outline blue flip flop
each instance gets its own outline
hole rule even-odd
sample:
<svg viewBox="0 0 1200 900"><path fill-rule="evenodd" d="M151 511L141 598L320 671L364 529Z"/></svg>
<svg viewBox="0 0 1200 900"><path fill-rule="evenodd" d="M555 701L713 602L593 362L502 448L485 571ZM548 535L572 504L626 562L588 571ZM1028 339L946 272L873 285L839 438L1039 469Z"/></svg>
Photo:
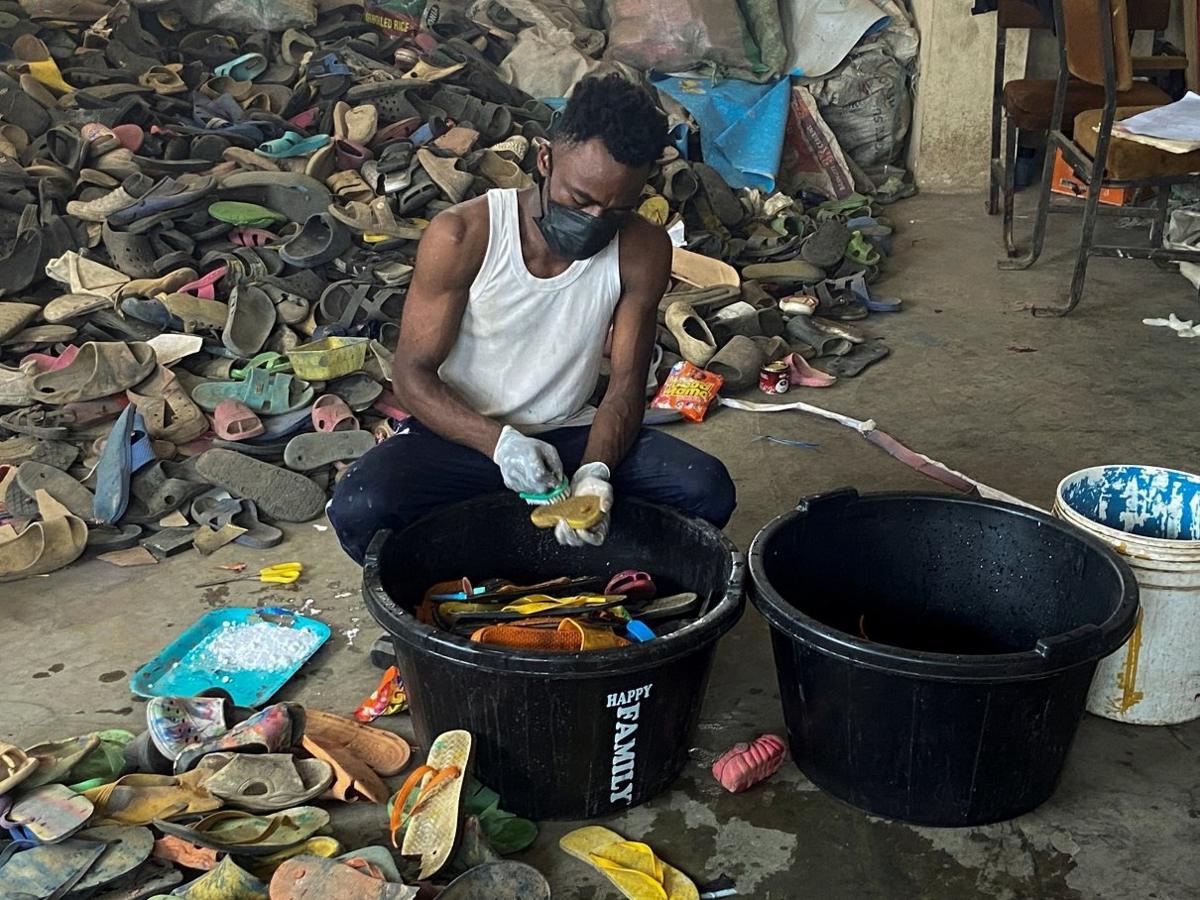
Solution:
<svg viewBox="0 0 1200 900"><path fill-rule="evenodd" d="M251 52L219 65L214 68L214 75L221 77L230 77L238 81L252 81L266 71L269 63L261 53Z"/></svg>
<svg viewBox="0 0 1200 900"><path fill-rule="evenodd" d="M131 475L155 459L152 445L143 420L134 405L126 407L113 425L96 468L96 489L93 510L95 518L102 524L116 524L129 507Z"/></svg>
<svg viewBox="0 0 1200 900"><path fill-rule="evenodd" d="M320 134L304 137L294 131L286 131L280 138L262 143L256 149L256 153L273 159L290 158L310 155L323 147L331 141L330 135Z"/></svg>

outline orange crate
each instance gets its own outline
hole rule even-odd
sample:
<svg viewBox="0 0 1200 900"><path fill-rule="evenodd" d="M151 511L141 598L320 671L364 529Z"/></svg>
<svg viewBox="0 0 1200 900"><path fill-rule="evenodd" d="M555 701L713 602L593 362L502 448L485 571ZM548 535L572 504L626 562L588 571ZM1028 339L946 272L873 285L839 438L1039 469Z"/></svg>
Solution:
<svg viewBox="0 0 1200 900"><path fill-rule="evenodd" d="M1082 198L1086 198L1087 186L1075 174L1064 158L1061 148L1057 148L1052 175L1051 190L1055 193ZM1102 187L1100 191L1100 202L1112 206L1128 206L1134 201L1135 190L1131 188Z"/></svg>

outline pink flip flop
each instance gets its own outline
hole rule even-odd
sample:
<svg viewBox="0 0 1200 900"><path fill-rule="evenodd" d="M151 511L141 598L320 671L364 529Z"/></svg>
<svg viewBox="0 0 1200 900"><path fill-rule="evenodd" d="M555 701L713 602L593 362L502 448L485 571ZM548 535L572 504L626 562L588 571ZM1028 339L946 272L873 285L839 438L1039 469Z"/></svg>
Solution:
<svg viewBox="0 0 1200 900"><path fill-rule="evenodd" d="M309 129L315 124L319 111L319 107L313 107L299 113L288 120L292 124L304 129Z"/></svg>
<svg viewBox="0 0 1200 900"><path fill-rule="evenodd" d="M318 432L333 432L358 430L360 426L358 421L346 402L339 396L332 394L323 394L314 402L311 415L314 426Z"/></svg>
<svg viewBox="0 0 1200 900"><path fill-rule="evenodd" d="M786 753L786 746L782 738L772 734L763 734L749 744L743 743L736 744L716 761L712 767L713 777L728 791L734 793L742 792L768 778L780 769Z"/></svg>
<svg viewBox="0 0 1200 900"><path fill-rule="evenodd" d="M200 278L179 288L178 293L191 294L202 299L216 300L216 283L229 272L229 266L222 265L210 271Z"/></svg>
<svg viewBox="0 0 1200 900"><path fill-rule="evenodd" d="M818 370L813 367L798 354L793 353L784 360L788 367L790 382L791 386L801 386L817 388L824 388L830 386L837 382L837 377Z"/></svg>
<svg viewBox="0 0 1200 900"><path fill-rule="evenodd" d="M141 147L145 138L145 132L141 127L135 124L122 124L114 126L111 130L113 134L121 143L123 147L136 154Z"/></svg>
<svg viewBox="0 0 1200 900"><path fill-rule="evenodd" d="M242 227L232 230L229 234L229 240L236 245L246 247L259 247L279 240L279 236L275 233L266 229L250 227Z"/></svg>
<svg viewBox="0 0 1200 900"><path fill-rule="evenodd" d="M264 433L265 427L260 418L242 402L234 399L226 399L219 402L213 414L213 430L219 438L230 441L239 441L258 436Z"/></svg>

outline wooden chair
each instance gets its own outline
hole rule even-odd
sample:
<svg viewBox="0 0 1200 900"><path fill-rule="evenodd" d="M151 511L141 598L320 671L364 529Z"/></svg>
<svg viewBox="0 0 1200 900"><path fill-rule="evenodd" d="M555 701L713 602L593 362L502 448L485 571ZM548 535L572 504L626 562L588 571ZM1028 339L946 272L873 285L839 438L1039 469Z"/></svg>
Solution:
<svg viewBox="0 0 1200 900"><path fill-rule="evenodd" d="M1020 28L1032 30L1050 29L1051 25L1036 6L1027 0L997 0L997 47L994 80L988 210L990 216L1003 209L1003 233L1007 253L1011 256L1017 252L1013 240L1016 155L1019 131L1044 133L1050 129L1057 80L1020 78L1003 84L1004 60L1008 30ZM1075 78L1068 82L1064 131L1069 135L1076 115L1080 112L1102 106L1105 99L1103 87ZM1130 8L1130 26L1133 31L1161 31L1168 27L1170 16L1171 0L1132 0ZM1122 106L1157 105L1170 102L1170 96L1151 83L1138 81L1121 90L1119 100ZM1138 60L1138 68L1161 70L1186 67L1186 58L1154 57ZM1005 126L1003 154L1001 158L1001 123ZM1003 189L1003 206L998 202Z"/></svg>
<svg viewBox="0 0 1200 900"><path fill-rule="evenodd" d="M1053 209L1050 179L1057 149L1087 188L1080 242L1067 305L1060 307L1034 309L1035 315L1066 315L1081 299L1089 259L1094 256L1200 263L1200 251L1172 250L1161 247L1171 185L1200 181L1200 152L1175 154L1112 136L1113 122L1154 106L1121 107L1117 105L1133 84L1134 62L1131 51L1126 0L1054 0L1060 66L1052 116L1053 128L1049 131L1032 246L1026 253L999 261L1003 269L1024 269L1036 262L1043 248L1048 215ZM1149 246L1100 245L1093 242L1102 186L1158 189L1155 207L1121 207L1118 214L1152 219ZM1072 124L1065 117L1071 77L1103 90L1104 101L1100 108L1076 113ZM1073 123L1073 138L1065 132Z"/></svg>

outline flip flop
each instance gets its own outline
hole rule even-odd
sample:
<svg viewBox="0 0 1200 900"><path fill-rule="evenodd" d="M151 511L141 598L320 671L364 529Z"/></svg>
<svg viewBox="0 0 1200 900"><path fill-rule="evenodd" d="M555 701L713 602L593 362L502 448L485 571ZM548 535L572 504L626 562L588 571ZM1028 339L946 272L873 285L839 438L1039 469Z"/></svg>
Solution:
<svg viewBox="0 0 1200 900"><path fill-rule="evenodd" d="M812 317L804 316L796 316L789 320L786 327L787 334L792 339L813 347L817 357L838 356L848 354L855 343L842 335L835 334L815 323Z"/></svg>
<svg viewBox="0 0 1200 900"><path fill-rule="evenodd" d="M839 377L854 377L858 375L869 366L887 357L890 353L890 349L883 342L876 340L869 340L864 343L857 345L848 353L830 360L824 364L830 374Z"/></svg>
<svg viewBox="0 0 1200 900"><path fill-rule="evenodd" d="M187 900L268 900L268 886L237 864L232 857L225 856L212 869L194 881L176 888L172 893L171 897L181 897Z"/></svg>
<svg viewBox="0 0 1200 900"><path fill-rule="evenodd" d="M86 540L85 553L90 556L132 548L137 545L144 531L139 525L124 524L119 526L95 525L89 526Z"/></svg>
<svg viewBox="0 0 1200 900"><path fill-rule="evenodd" d="M334 773L330 764L317 759L296 760L289 754L212 753L204 757L197 769L211 773L204 784L210 792L232 806L256 812L275 812L306 803L324 792L333 783Z"/></svg>
<svg viewBox="0 0 1200 900"><path fill-rule="evenodd" d="M77 833L71 841L100 844L103 851L81 880L74 885L73 892L84 893L108 885L134 871L148 859L153 848L154 837L148 828L136 826L97 826L84 829Z"/></svg>
<svg viewBox="0 0 1200 900"><path fill-rule="evenodd" d="M333 200L331 192L321 181L300 173L252 171L235 173L224 178L218 193L222 199L237 200L255 203L284 215L292 222L305 222L309 216L326 211Z"/></svg>
<svg viewBox="0 0 1200 900"><path fill-rule="evenodd" d="M477 866L452 881L439 895L439 900L513 900L551 900L551 890L547 880L538 870L527 864L509 860L502 860Z"/></svg>
<svg viewBox="0 0 1200 900"><path fill-rule="evenodd" d="M238 400L255 412L267 415L279 415L310 405L314 392L312 386L285 373L269 374L265 369L255 367L248 370L245 379L238 381L206 381L196 386L192 392L192 397L203 410L214 413L220 401L227 399Z"/></svg>
<svg viewBox="0 0 1200 900"><path fill-rule="evenodd" d="M284 862L297 857L306 856L330 859L336 857L343 849L341 844L333 837L318 835L309 838L302 842L277 853L244 861L247 869L252 874L265 881L269 881L275 872ZM395 879L399 881L398 871Z"/></svg>
<svg viewBox="0 0 1200 900"><path fill-rule="evenodd" d="M418 896L419 887L384 881L362 872L351 866L334 860L304 855L285 861L275 872L271 879L270 890L272 900L412 900Z"/></svg>
<svg viewBox="0 0 1200 900"><path fill-rule="evenodd" d="M44 742L27 748L25 752L37 762L37 768L28 778L24 784L27 789L47 784L64 782L71 771L72 767L99 745L99 735L89 734L56 741Z"/></svg>
<svg viewBox="0 0 1200 900"><path fill-rule="evenodd" d="M234 855L257 856L269 855L301 842L329 823L329 815L325 810L310 806L301 806L262 816L231 810L222 811L183 821L167 821L157 818L153 825L165 834L173 835L198 845Z"/></svg>
<svg viewBox="0 0 1200 900"><path fill-rule="evenodd" d="M207 300L216 300L216 284L229 273L229 266L224 265L215 267L204 275L194 279L180 286L170 293L189 294Z"/></svg>
<svg viewBox="0 0 1200 900"><path fill-rule="evenodd" d="M259 417L243 403L232 398L220 401L214 411L213 420L213 429L217 436L228 441L240 441L264 434L265 427Z"/></svg>
<svg viewBox="0 0 1200 900"><path fill-rule="evenodd" d="M698 605L698 595L693 592L684 592L655 599L636 613L639 620L651 622L686 616L690 614Z"/></svg>
<svg viewBox="0 0 1200 900"><path fill-rule="evenodd" d="M660 897L670 900L699 900L699 892L694 883L683 873L659 858L651 847L643 843L628 840L610 829L599 826L586 826L565 834L558 843L561 849L600 872L618 891L631 900Z"/></svg>
<svg viewBox="0 0 1200 900"><path fill-rule="evenodd" d="M825 270L801 259L794 259L782 262L757 263L744 267L741 274L744 279L787 286L815 284L825 279Z"/></svg>
<svg viewBox="0 0 1200 900"><path fill-rule="evenodd" d="M96 806L92 825L150 825L162 817L202 813L220 808L223 802L210 794L203 786L201 776L193 771L178 776L154 774L128 774L107 785L88 790L81 795Z"/></svg>
<svg viewBox="0 0 1200 900"><path fill-rule="evenodd" d="M313 405L311 416L314 427L319 432L333 432L358 430L360 426L357 419L344 399L334 394L325 394L317 398Z"/></svg>
<svg viewBox="0 0 1200 900"><path fill-rule="evenodd" d="M786 746L782 738L772 734L763 734L750 743L737 743L712 765L712 775L721 786L731 793L739 793L770 777L782 766L786 753Z"/></svg>
<svg viewBox="0 0 1200 900"><path fill-rule="evenodd" d="M16 898L35 897L63 897L74 888L95 865L106 850L105 844L79 841L69 838L57 844L35 844L17 852L18 844L10 844L0 855L0 881L3 885L7 896Z"/></svg>
<svg viewBox="0 0 1200 900"><path fill-rule="evenodd" d="M121 729L108 729L94 733L98 740L96 747L88 753L71 768L69 776L71 789L81 793L86 790L114 781L124 773L126 766L124 758L124 748L135 739L134 733Z"/></svg>
<svg viewBox="0 0 1200 900"><path fill-rule="evenodd" d="M800 249L801 258L816 267L828 270L836 267L847 253L847 247L851 239L851 232L840 220L832 219L821 223L815 232L806 239Z"/></svg>
<svg viewBox="0 0 1200 900"><path fill-rule="evenodd" d="M403 828L404 836L401 853L406 856L419 856L421 860L419 879L426 880L441 870L452 856L458 837L462 791L465 781L470 775L473 752L472 734L464 730L452 730L439 735L430 746L425 764L411 774L394 798L390 824L393 846L397 844L397 833ZM411 795L415 797L410 808L406 808Z"/></svg>
<svg viewBox="0 0 1200 900"><path fill-rule="evenodd" d="M290 440L285 450L284 458L288 467L298 471L311 471L338 462L358 459L374 447L376 443L373 433L360 430L333 432L318 432L298 435Z"/></svg>
<svg viewBox="0 0 1200 900"><path fill-rule="evenodd" d="M22 794L2 817L7 827L20 829L40 844L53 844L64 840L77 832L87 823L93 812L93 804L89 799L60 784L47 784Z"/></svg>
<svg viewBox="0 0 1200 900"><path fill-rule="evenodd" d="M816 292L819 303L813 314L834 321L856 321L866 318L868 314L867 306L860 297L851 290L845 289L831 289L829 281L824 281L816 285Z"/></svg>
<svg viewBox="0 0 1200 900"><path fill-rule="evenodd" d="M323 513L326 499L324 490L313 481L298 473L254 459L232 450L214 448L197 456L195 465L197 473L211 483L224 488L234 495L254 501L261 510L273 519L286 522L302 522L316 518Z"/></svg>
<svg viewBox="0 0 1200 900"><path fill-rule="evenodd" d="M362 412L372 407L381 397L383 393L383 388L381 384L365 373L356 373L335 380L329 383L328 388L329 393L339 397L353 412ZM390 365L388 371L390 376Z"/></svg>
<svg viewBox="0 0 1200 900"><path fill-rule="evenodd" d="M126 390L144 380L152 371L157 362L153 348L142 342L89 342L83 344L73 362L60 370L36 375L31 381L33 393L39 402L60 406L68 402L101 399Z"/></svg>
<svg viewBox="0 0 1200 900"><path fill-rule="evenodd" d="M191 469L184 464L161 460L156 460L133 476L131 480L131 498L122 520L133 524L152 525L179 509L207 487L205 483L197 479Z"/></svg>
<svg viewBox="0 0 1200 900"><path fill-rule="evenodd" d="M230 295L228 318L222 337L222 343L232 352L243 358L251 357L261 349L275 326L277 317L275 305L266 292L256 286L243 283L235 287Z"/></svg>
<svg viewBox="0 0 1200 900"><path fill-rule="evenodd" d="M560 521L566 522L573 530L589 530L601 521L604 515L598 498L590 495L580 495L561 499L532 509L530 519L535 526L542 529L555 528Z"/></svg>
<svg viewBox="0 0 1200 900"><path fill-rule="evenodd" d="M17 471L15 482L23 493L32 499L38 490L43 490L80 519L88 520L92 517L94 506L94 495L69 474L59 469L31 460L21 464ZM14 510L10 502L10 513Z"/></svg>

